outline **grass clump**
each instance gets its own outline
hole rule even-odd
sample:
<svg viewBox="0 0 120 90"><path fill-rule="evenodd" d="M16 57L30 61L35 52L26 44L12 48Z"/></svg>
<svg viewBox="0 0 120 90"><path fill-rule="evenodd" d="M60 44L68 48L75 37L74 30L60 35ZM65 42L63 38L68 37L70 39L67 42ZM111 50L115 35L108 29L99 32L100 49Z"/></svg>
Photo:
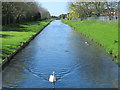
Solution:
<svg viewBox="0 0 120 90"><path fill-rule="evenodd" d="M53 20L51 19L47 20L41 21L29 22L28 22L20 24L8 25L2 27L2 31L0 31L0 35L2 35L2 37L0 37L0 40L2 40L1 45L2 43L2 49L1 47L2 51L2 54L0 55L2 58L0 61L0 62L11 54L20 46L25 42L27 41L34 35L43 28L51 21Z"/></svg>
<svg viewBox="0 0 120 90"><path fill-rule="evenodd" d="M62 20L63 22L73 27L77 30L81 32L83 34L87 36L91 39L92 39L96 42L97 42L102 45L104 46L104 48L106 51L107 52L111 54L112 54L113 58L114 56L117 61L118 62L119 62L118 59L118 24L117 22L109 21L111 22L106 22L98 20L92 20L78 21L66 20Z"/></svg>

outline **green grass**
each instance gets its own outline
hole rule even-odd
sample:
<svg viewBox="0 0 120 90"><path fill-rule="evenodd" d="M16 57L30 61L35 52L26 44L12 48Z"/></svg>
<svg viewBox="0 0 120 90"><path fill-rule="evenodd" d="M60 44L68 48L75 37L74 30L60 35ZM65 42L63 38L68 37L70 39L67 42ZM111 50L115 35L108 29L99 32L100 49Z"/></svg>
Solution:
<svg viewBox="0 0 120 90"><path fill-rule="evenodd" d="M2 31L0 31L0 35L2 35L2 38L1 36L0 40L2 40L2 54L0 55L2 58L0 61L0 62L11 54L20 46L30 38L43 28L51 21L53 20L51 18L50 20L38 21L32 22L28 22L20 24L8 25L2 27Z"/></svg>
<svg viewBox="0 0 120 90"><path fill-rule="evenodd" d="M111 22L113 21L108 22L104 22L99 20L91 20L79 21L63 20L62 20L63 22L73 27L77 30L81 32L83 34L87 36L91 39L92 39L96 42L98 42L98 43L103 45L105 50L107 51L105 52L112 53L112 56L115 57L117 56L118 57L118 24L117 22ZM118 64L118 58L117 58L116 59Z"/></svg>

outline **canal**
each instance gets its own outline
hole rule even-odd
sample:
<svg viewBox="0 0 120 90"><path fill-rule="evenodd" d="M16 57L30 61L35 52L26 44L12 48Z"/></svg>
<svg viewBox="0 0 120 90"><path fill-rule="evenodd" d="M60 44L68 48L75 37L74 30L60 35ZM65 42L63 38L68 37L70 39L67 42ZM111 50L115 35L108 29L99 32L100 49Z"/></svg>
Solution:
<svg viewBox="0 0 120 90"><path fill-rule="evenodd" d="M118 66L112 61L111 57L106 54L105 51L83 36L78 32L74 30L69 26L63 23L59 20L55 20L48 25L35 39L31 41L29 45L26 47L14 57L9 65L3 71L3 78L2 83L3 81L3 87L12 88L52 88L52 84L47 80L53 71L56 73L57 81L55 84L55 88L117 88L118 86ZM88 44L84 43L88 41Z"/></svg>

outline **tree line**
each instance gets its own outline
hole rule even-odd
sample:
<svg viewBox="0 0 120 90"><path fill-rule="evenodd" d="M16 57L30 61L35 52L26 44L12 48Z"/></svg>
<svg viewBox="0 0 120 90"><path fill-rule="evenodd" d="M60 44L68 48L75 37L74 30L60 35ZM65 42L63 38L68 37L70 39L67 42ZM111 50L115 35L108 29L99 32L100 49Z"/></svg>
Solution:
<svg viewBox="0 0 120 90"><path fill-rule="evenodd" d="M111 20L112 16L118 16L118 2L106 2L108 1L100 2L96 1L92 2L81 2L81 0L76 0L78 1L70 2L68 6L69 12L68 14L64 15L64 14L59 17L63 16L61 17L64 18L69 18L67 19L79 18L83 19L87 17L92 17L92 16L96 17L103 16L109 16L109 20L110 18Z"/></svg>
<svg viewBox="0 0 120 90"><path fill-rule="evenodd" d="M40 20L50 18L50 13L45 9L40 6L40 4L38 4L35 2L2 2L2 25L6 25L11 24L24 22L29 21Z"/></svg>

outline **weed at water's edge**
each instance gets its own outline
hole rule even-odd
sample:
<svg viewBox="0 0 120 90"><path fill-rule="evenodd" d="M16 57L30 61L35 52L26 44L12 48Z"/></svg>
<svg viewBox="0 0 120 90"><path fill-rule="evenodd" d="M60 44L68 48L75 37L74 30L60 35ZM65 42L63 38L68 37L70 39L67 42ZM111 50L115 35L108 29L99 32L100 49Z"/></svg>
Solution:
<svg viewBox="0 0 120 90"><path fill-rule="evenodd" d="M90 20L80 21L76 21L66 20L62 19L63 22L69 25L78 31L79 31L86 36L92 39L98 43L98 45L103 46L107 53L111 54L115 61L117 61L117 63L119 63L118 54L118 23L116 22L105 22L97 20Z"/></svg>

